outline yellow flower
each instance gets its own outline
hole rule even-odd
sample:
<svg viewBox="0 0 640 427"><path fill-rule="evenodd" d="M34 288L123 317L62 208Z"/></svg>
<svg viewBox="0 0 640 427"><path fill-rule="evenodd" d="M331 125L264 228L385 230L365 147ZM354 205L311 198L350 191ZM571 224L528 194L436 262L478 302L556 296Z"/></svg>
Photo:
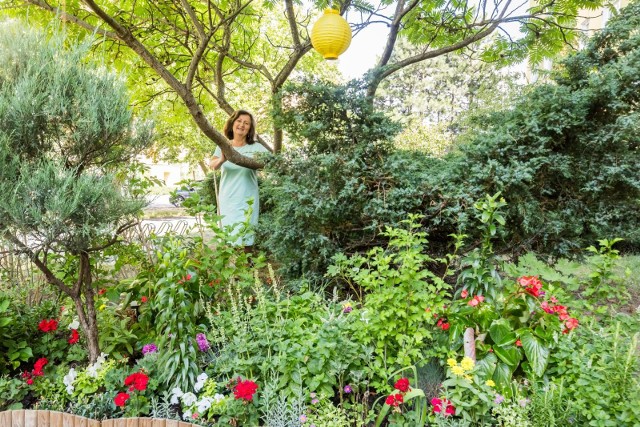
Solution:
<svg viewBox="0 0 640 427"><path fill-rule="evenodd" d="M450 367L454 367L457 366L457 363L455 359L451 358L450 357L447 361L447 363Z"/></svg>
<svg viewBox="0 0 640 427"><path fill-rule="evenodd" d="M474 361L470 358L468 357L464 357L461 362L461 364L460 364L465 371L469 371L473 369L475 365Z"/></svg>
<svg viewBox="0 0 640 427"><path fill-rule="evenodd" d="M451 368L451 372L456 375L459 376L463 376L465 372L463 368L460 366L454 366L452 367Z"/></svg>
<svg viewBox="0 0 640 427"><path fill-rule="evenodd" d="M464 378L470 382L472 383L473 381L472 377L469 375L464 375Z"/></svg>
<svg viewBox="0 0 640 427"><path fill-rule="evenodd" d="M103 311L106 307L106 304L103 304L99 306L99 311Z"/></svg>
<svg viewBox="0 0 640 427"><path fill-rule="evenodd" d="M491 387L495 387L495 382L492 380L487 380L485 383L486 385Z"/></svg>

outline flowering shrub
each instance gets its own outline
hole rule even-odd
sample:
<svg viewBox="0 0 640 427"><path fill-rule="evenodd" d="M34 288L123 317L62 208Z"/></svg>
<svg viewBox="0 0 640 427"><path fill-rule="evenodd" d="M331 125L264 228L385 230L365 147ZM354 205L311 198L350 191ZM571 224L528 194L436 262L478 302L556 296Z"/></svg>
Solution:
<svg viewBox="0 0 640 427"><path fill-rule="evenodd" d="M544 283L536 276L523 276L514 281L504 280L499 284L495 284L490 296L473 295L465 289L460 293L460 298L452 302L446 314L453 327L449 330L449 342L454 350L458 350L462 345L462 336L465 330L470 327L482 338L476 341L477 356L484 372L483 376L494 381L498 389L508 395L512 376L519 369L530 377L542 377L547 366L550 352L557 342L560 331L567 333L578 326L578 320L570 316L567 307L559 304L555 296L548 296L544 289Z"/></svg>
<svg viewBox="0 0 640 427"><path fill-rule="evenodd" d="M241 399L250 402L253 400L253 397L259 386L255 382L248 380L240 380L239 378L237 383L233 389L233 393L236 400Z"/></svg>

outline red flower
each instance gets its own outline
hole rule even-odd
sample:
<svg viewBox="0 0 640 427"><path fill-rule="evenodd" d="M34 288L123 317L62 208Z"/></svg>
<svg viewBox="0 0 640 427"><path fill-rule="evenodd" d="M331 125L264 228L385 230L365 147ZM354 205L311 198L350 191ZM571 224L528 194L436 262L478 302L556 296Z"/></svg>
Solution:
<svg viewBox="0 0 640 427"><path fill-rule="evenodd" d="M434 398L430 401L433 407L433 413L442 413L444 408L444 416L455 415L455 408L449 400L445 399Z"/></svg>
<svg viewBox="0 0 640 427"><path fill-rule="evenodd" d="M123 407L125 406L125 402L130 398L130 395L126 393L122 392L119 392L114 399L114 401L115 405L119 407Z"/></svg>
<svg viewBox="0 0 640 427"><path fill-rule="evenodd" d="M518 347L522 347L522 343L520 339L517 339L515 343L516 346Z"/></svg>
<svg viewBox="0 0 640 427"><path fill-rule="evenodd" d="M185 279L188 281L190 281L192 279L192 275L191 274L187 274Z"/></svg>
<svg viewBox="0 0 640 427"><path fill-rule="evenodd" d="M538 297L544 295L544 292L542 290L542 284L538 277L539 276L522 276L517 281L521 286L525 287L525 291L535 297Z"/></svg>
<svg viewBox="0 0 640 427"><path fill-rule="evenodd" d="M403 395L401 394L393 394L391 395L390 395L386 398L385 403L390 406L396 407L403 403Z"/></svg>
<svg viewBox="0 0 640 427"><path fill-rule="evenodd" d="M40 322L38 327L41 331L46 333L48 332L52 332L56 330L57 330L58 325L58 321L54 319L45 320L47 319L45 319Z"/></svg>
<svg viewBox="0 0 640 427"><path fill-rule="evenodd" d="M239 381L237 385L234 387L233 391L235 399L243 399L247 401L252 401L253 396L258 388L258 386L255 382L248 380L243 381Z"/></svg>
<svg viewBox="0 0 640 427"><path fill-rule="evenodd" d="M440 328L444 331L448 330L450 328L450 324L448 322L447 323L445 318L440 318L437 322L436 326Z"/></svg>
<svg viewBox="0 0 640 427"><path fill-rule="evenodd" d="M406 392L410 390L410 384L408 379L406 378L401 378L394 384L394 388L402 392Z"/></svg>
<svg viewBox="0 0 640 427"><path fill-rule="evenodd" d="M129 387L129 391L137 390L140 391L144 391L147 387L148 381L149 379L147 375L141 372L137 372L128 376L125 380L124 385Z"/></svg>
<svg viewBox="0 0 640 427"><path fill-rule="evenodd" d="M28 385L32 385L34 381L32 378L30 378L26 380L26 382Z"/></svg>
<svg viewBox="0 0 640 427"><path fill-rule="evenodd" d="M102 295L106 293L106 289L105 288L101 288L98 292L98 295Z"/></svg>
<svg viewBox="0 0 640 427"><path fill-rule="evenodd" d="M40 358L35 362L33 371L33 375L36 376L40 376L44 375L43 369L44 367L48 362L49 361L45 358Z"/></svg>
<svg viewBox="0 0 640 427"><path fill-rule="evenodd" d="M577 319L575 318L568 318L570 319L566 320L565 325L567 329L571 330L576 329L579 323Z"/></svg>
<svg viewBox="0 0 640 427"><path fill-rule="evenodd" d="M553 314L554 312L553 308L550 307L546 301L544 301L540 304L541 306L541 307L545 312L549 314Z"/></svg>
<svg viewBox="0 0 640 427"><path fill-rule="evenodd" d="M68 340L68 343L72 345L77 343L78 342L80 337L78 332L76 329L72 329L71 336Z"/></svg>
<svg viewBox="0 0 640 427"><path fill-rule="evenodd" d="M145 303L149 300L148 299L146 296L142 296L141 298L141 302L144 303Z"/></svg>
<svg viewBox="0 0 640 427"><path fill-rule="evenodd" d="M468 292L466 289L462 291L461 294L461 298L467 298L468 294Z"/></svg>

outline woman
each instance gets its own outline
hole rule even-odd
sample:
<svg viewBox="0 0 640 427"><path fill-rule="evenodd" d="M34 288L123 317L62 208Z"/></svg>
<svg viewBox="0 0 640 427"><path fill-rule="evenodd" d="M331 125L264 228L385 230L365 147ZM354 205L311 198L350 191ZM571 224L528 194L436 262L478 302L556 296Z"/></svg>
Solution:
<svg viewBox="0 0 640 427"><path fill-rule="evenodd" d="M247 252L254 243L254 234L252 230L242 233L242 226L245 222L248 209L251 209L250 225L253 227L257 225L259 213L259 191L256 171L226 161L225 156L217 146L210 166L216 170L222 168L219 196L220 213L222 217L222 227L231 226L234 234L241 233L233 244L245 246ZM253 157L257 153L269 152L265 147L255 141L256 125L252 114L244 110L238 110L232 114L225 124L223 132L230 141L235 150L247 157Z"/></svg>

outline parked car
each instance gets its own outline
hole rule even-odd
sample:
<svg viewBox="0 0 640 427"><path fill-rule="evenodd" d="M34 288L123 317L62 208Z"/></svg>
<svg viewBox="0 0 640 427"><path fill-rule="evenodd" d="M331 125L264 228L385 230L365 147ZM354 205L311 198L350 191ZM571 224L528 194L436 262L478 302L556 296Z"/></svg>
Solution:
<svg viewBox="0 0 640 427"><path fill-rule="evenodd" d="M184 186L176 190L171 193L169 199L170 203L177 207L181 207L184 201L189 198L195 193L199 191L200 187L201 181L196 181L190 185Z"/></svg>

